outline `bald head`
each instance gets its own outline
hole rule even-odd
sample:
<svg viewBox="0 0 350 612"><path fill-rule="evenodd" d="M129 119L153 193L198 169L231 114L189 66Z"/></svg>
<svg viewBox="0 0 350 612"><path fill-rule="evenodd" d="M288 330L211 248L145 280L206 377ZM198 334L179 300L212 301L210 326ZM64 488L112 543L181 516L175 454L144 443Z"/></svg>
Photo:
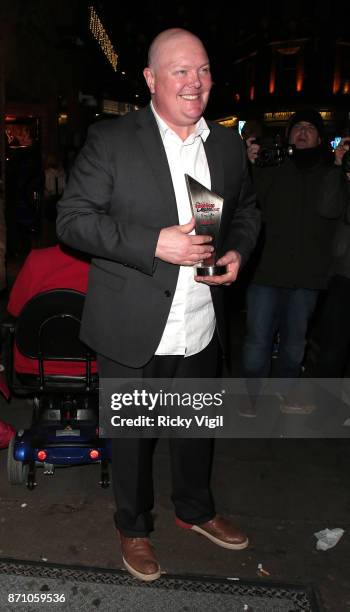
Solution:
<svg viewBox="0 0 350 612"><path fill-rule="evenodd" d="M183 39L191 40L195 41L202 46L204 51L204 46L198 37L186 30L181 28L172 28L164 31L157 35L150 46L148 54L148 66L153 69L154 69L158 66L166 47L170 47L177 43Z"/></svg>
<svg viewBox="0 0 350 612"><path fill-rule="evenodd" d="M151 45L149 52L149 63L143 72L148 87L152 97L152 104L154 109L158 114L179 137L185 140L192 131L204 112L209 96L212 84L210 69L207 53L200 39L188 31L178 28L173 28L163 32L156 37Z"/></svg>

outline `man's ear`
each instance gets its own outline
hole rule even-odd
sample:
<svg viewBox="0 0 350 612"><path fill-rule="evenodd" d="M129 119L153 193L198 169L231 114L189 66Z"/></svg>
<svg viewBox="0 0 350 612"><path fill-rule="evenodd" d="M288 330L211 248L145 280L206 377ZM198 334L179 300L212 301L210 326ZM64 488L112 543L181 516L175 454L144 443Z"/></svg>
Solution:
<svg viewBox="0 0 350 612"><path fill-rule="evenodd" d="M155 82L154 75L152 69L148 67L146 67L143 72L143 74L150 92L152 94L156 93L155 92L154 84Z"/></svg>

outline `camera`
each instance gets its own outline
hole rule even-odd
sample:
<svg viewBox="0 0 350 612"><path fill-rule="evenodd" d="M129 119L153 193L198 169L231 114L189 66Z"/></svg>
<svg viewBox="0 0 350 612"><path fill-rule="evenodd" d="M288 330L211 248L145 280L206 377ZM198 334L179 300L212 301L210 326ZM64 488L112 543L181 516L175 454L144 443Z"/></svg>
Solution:
<svg viewBox="0 0 350 612"><path fill-rule="evenodd" d="M255 161L255 164L260 167L279 166L289 157L293 155L295 149L294 145L283 144L277 140L269 139L256 139L253 142L260 145L258 155Z"/></svg>

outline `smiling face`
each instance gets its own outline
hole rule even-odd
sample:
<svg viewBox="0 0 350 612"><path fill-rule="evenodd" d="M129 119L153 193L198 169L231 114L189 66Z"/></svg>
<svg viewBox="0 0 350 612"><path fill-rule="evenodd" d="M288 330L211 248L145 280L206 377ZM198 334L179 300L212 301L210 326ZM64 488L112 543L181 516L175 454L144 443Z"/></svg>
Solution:
<svg viewBox="0 0 350 612"><path fill-rule="evenodd" d="M321 140L317 128L313 124L306 121L300 121L293 126L290 132L289 139L289 144L295 145L296 149L305 149L317 147L321 142Z"/></svg>
<svg viewBox="0 0 350 612"><path fill-rule="evenodd" d="M151 46L150 65L144 71L144 75L151 94L154 107L157 112L168 125L184 140L194 130L194 126L201 117L207 104L212 84L209 62L206 52L200 40L190 33L180 30L172 30L162 33Z"/></svg>

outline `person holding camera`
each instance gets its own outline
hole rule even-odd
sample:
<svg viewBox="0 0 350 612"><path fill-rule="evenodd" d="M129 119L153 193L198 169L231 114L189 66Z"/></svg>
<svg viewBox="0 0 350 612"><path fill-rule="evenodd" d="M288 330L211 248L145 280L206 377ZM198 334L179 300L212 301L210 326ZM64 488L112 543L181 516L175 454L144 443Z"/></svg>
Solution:
<svg viewBox="0 0 350 612"><path fill-rule="evenodd" d="M332 252L333 258L329 288L321 314L319 340L319 354L317 362L315 376L322 378L341 378L345 376L348 361L350 341L350 193L350 136L342 138L335 152L335 167L326 175L325 187L320 210L325 217L338 219L337 228L332 246Z"/></svg>
<svg viewBox="0 0 350 612"><path fill-rule="evenodd" d="M297 378L300 374L305 349L307 328L317 302L319 291L326 286L330 261L330 242L334 221L323 217L318 209L323 187L324 178L328 170L327 152L323 146L324 125L321 115L314 109L305 109L292 114L286 132L289 154L276 159L276 165L259 163L260 145L252 139L247 140L247 154L252 166L253 179L263 216L263 232L257 265L247 292L247 326L243 354L244 373L249 378L266 378L270 374L273 340L278 331L280 336L279 353L274 376L281 378ZM253 406L250 413L245 416L256 416ZM294 409L299 410L300 406L296 405Z"/></svg>

